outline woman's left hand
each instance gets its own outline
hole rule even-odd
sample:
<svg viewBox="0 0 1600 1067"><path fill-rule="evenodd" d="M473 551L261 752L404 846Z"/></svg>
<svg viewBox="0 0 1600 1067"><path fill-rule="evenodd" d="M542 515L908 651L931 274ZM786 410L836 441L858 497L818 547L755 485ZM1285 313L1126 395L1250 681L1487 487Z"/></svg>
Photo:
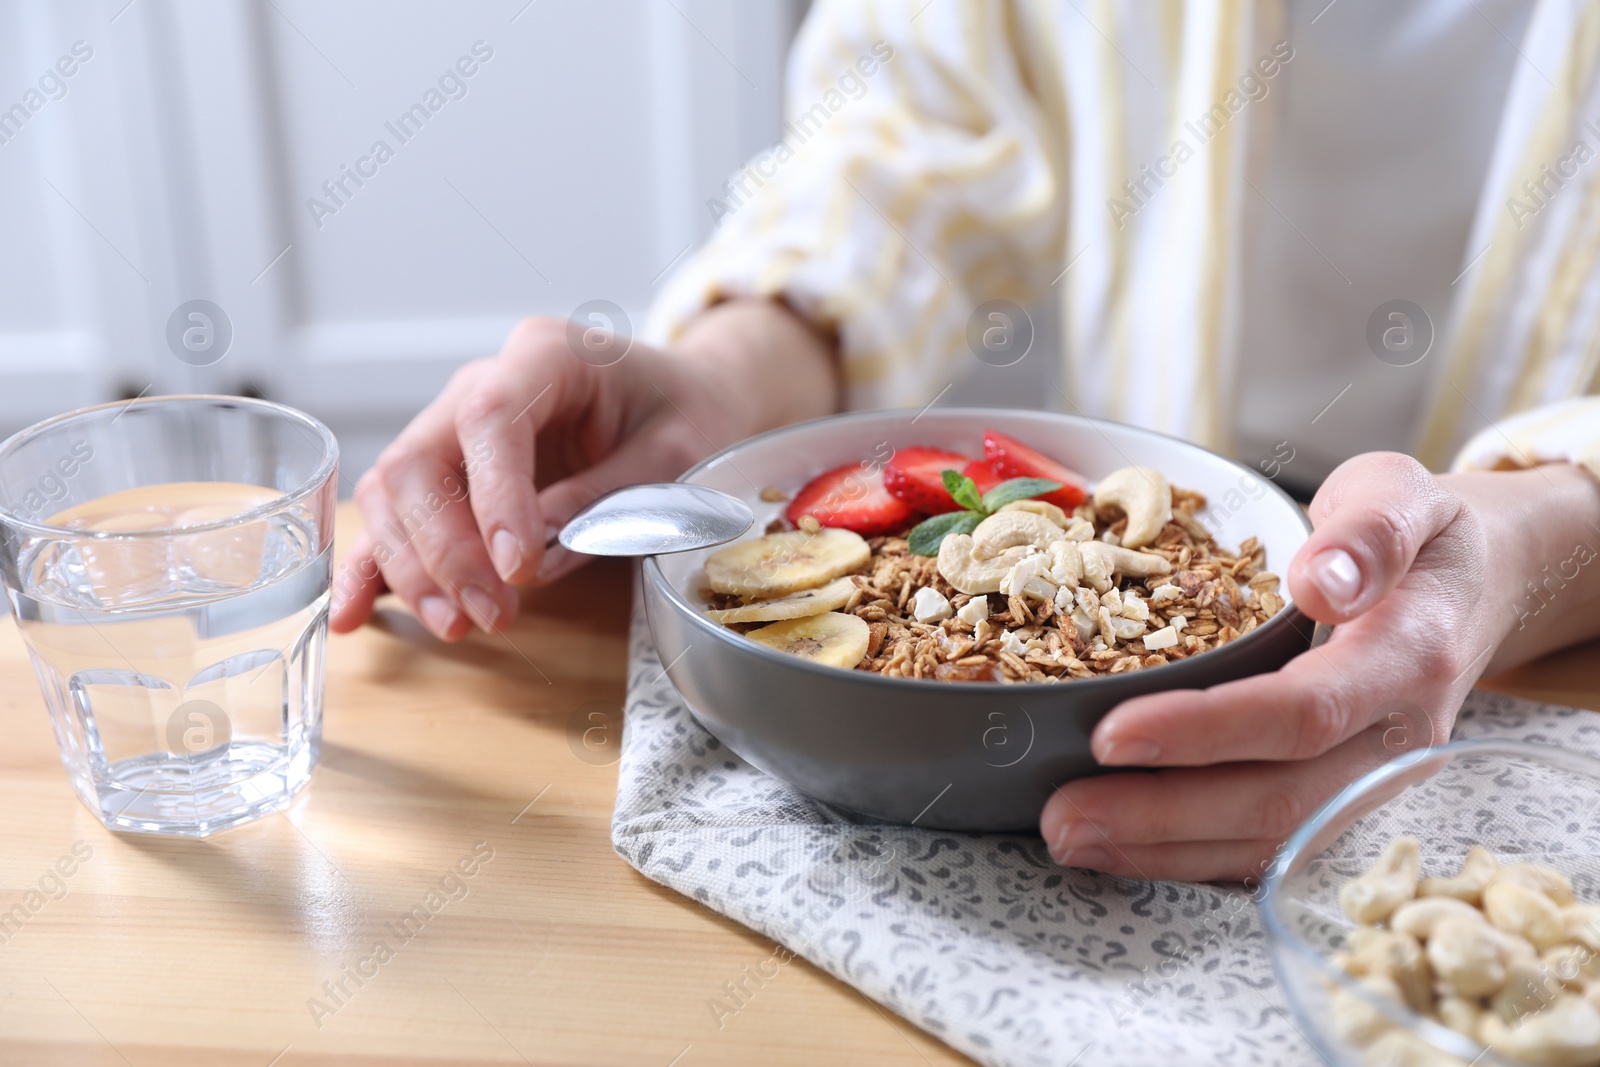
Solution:
<svg viewBox="0 0 1600 1067"><path fill-rule="evenodd" d="M1339 625L1328 642L1297 657L1279 671L1202 690L1167 691L1127 700L1104 718L1092 735L1093 753L1102 764L1142 769L1067 782L1048 800L1040 830L1057 863L1146 879L1223 880L1260 879L1284 839L1340 788L1401 752L1447 741L1461 702L1478 677L1600 632L1600 568L1584 568L1600 546L1600 488L1588 474L1564 464L1523 471L1436 476L1403 454L1372 453L1347 461L1327 479L1309 509L1315 530L1287 569L1288 587L1298 607L1313 620ZM1566 599L1559 612L1545 611L1530 590L1564 563L1579 574L1551 594Z"/></svg>

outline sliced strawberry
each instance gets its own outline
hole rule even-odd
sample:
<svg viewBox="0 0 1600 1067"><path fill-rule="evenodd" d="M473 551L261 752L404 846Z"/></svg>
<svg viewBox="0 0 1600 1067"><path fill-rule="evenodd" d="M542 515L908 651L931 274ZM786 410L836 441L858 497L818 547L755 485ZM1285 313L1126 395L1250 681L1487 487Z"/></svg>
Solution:
<svg viewBox="0 0 1600 1067"><path fill-rule="evenodd" d="M943 471L948 469L961 470L970 462L969 457L945 450L926 447L898 449L884 467L883 482L889 493L904 501L914 510L928 514L938 514L961 509L943 485Z"/></svg>
<svg viewBox="0 0 1600 1067"><path fill-rule="evenodd" d="M1043 478L1062 484L1063 488L1038 498L1069 510L1081 504L1086 498L1088 480L1083 476L1010 436L991 429L984 432L983 441L985 458L993 469L1007 479L1021 477Z"/></svg>
<svg viewBox="0 0 1600 1067"><path fill-rule="evenodd" d="M796 526L803 515L813 515L822 526L846 528L864 536L898 533L912 523L915 513L910 506L887 491L879 478L866 474L858 464L848 464L823 473L810 481L795 495L785 512L786 518Z"/></svg>
<svg viewBox="0 0 1600 1067"><path fill-rule="evenodd" d="M973 481L980 496L1004 481L1007 477L998 472L988 460L972 460L962 470L962 474L969 478Z"/></svg>

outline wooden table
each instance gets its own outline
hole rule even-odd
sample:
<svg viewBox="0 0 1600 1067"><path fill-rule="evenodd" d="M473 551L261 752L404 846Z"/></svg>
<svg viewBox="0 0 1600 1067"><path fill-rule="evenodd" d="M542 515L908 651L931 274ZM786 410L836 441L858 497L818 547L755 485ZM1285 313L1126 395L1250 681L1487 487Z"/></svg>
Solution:
<svg viewBox="0 0 1600 1067"><path fill-rule="evenodd" d="M0 801L11 814L0 831L0 913L23 901L64 856L87 853L58 893L0 938L0 1064L297 1066L315 1064L563 1064L672 1065L959 1064L967 1060L798 958L720 1028L707 1003L725 983L772 954L766 939L636 874L608 843L616 770L582 745L581 731L616 719L623 698L628 567L603 563L526 598L524 616L511 633L442 646L397 608L385 608L378 624L330 641L323 765L291 811L205 841L170 841L109 834L72 795L15 625L0 624L0 698L6 743L0 751ZM1590 646L1496 681L1506 692L1600 709L1600 646ZM493 857L442 888L449 899L404 941L392 929L476 849Z"/></svg>

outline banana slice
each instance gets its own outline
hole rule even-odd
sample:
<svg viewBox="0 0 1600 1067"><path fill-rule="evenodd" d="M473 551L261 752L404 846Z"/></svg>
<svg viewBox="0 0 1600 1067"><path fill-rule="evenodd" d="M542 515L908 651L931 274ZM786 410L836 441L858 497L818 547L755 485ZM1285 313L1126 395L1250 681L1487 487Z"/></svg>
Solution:
<svg viewBox="0 0 1600 1067"><path fill-rule="evenodd" d="M731 544L712 554L706 562L707 581L713 591L749 597L777 597L818 586L865 565L870 560L870 549L861 536L851 531L835 528L824 528L817 532L785 531Z"/></svg>
<svg viewBox="0 0 1600 1067"><path fill-rule="evenodd" d="M724 624L737 623L767 622L800 618L836 610L846 604L855 590L855 583L846 575L814 589L808 589L779 598L759 601L734 608L708 611L709 617Z"/></svg>
<svg viewBox="0 0 1600 1067"><path fill-rule="evenodd" d="M865 621L856 616L835 612L821 614L774 623L749 632L746 636L776 650L824 664L849 669L854 668L866 654L870 629Z"/></svg>

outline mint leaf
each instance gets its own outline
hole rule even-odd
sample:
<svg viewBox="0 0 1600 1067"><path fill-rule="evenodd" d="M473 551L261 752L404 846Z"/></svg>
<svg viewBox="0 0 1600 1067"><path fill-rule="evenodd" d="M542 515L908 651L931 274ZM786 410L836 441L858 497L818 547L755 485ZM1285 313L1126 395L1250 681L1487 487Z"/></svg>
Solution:
<svg viewBox="0 0 1600 1067"><path fill-rule="evenodd" d="M983 507L974 481L954 469L947 469L942 472L944 486L958 504L969 510L982 511Z"/></svg>
<svg viewBox="0 0 1600 1067"><path fill-rule="evenodd" d="M969 533L986 517L977 511L957 511L930 517L912 529L908 537L909 549L914 555L929 556L936 555L944 538L950 534Z"/></svg>
<svg viewBox="0 0 1600 1067"><path fill-rule="evenodd" d="M1020 500L1040 496L1063 488L1062 484L1045 479L1023 477L1008 480L997 485L982 496L981 508L992 512L1007 504Z"/></svg>

